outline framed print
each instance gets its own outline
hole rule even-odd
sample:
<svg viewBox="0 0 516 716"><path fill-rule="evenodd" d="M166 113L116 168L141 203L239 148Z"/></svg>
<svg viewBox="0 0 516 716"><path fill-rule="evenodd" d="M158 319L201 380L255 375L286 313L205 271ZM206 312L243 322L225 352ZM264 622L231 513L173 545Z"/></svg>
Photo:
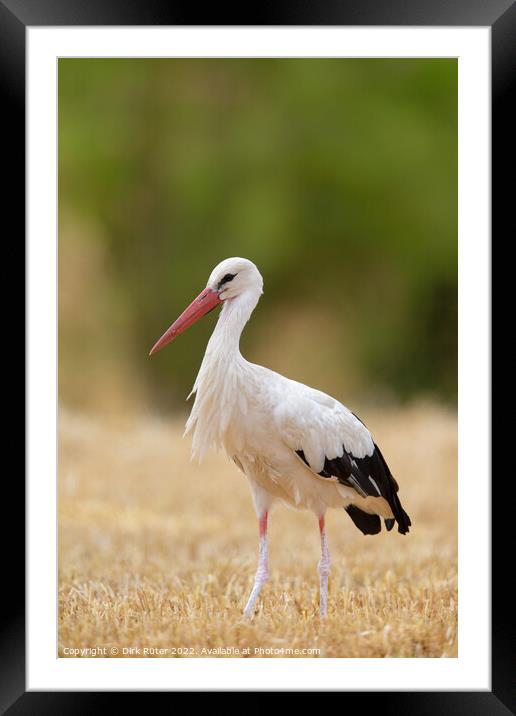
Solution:
<svg viewBox="0 0 516 716"><path fill-rule="evenodd" d="M357 2L240 18L218 9L218 17L192 23L189 10L139 2L107 5L0 0L0 66L12 171L7 196L27 245L27 480L11 484L20 530L11 547L26 545L26 583L19 555L11 573L17 599L2 633L2 706L9 713L72 711L98 710L102 691L346 691L346 698L365 698L389 713L510 713L510 649L500 560L506 519L494 519L503 493L491 479L490 296L491 233L502 235L510 188L502 178L510 162L505 146L514 118L508 87L515 70L516 5L508 0L480 7L415 3L409 8ZM192 406L183 404L193 384Z"/></svg>

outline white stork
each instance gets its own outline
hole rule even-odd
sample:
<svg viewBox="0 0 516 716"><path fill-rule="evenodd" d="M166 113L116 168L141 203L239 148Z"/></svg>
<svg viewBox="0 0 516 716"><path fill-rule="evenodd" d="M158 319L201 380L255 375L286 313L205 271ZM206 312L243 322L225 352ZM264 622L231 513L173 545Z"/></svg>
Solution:
<svg viewBox="0 0 516 716"><path fill-rule="evenodd" d="M357 527L366 535L381 532L381 517L389 531L397 521L399 533L408 533L411 522L398 497L398 486L368 429L350 410L330 396L246 360L239 351L240 335L263 291L263 279L256 266L245 258L230 258L221 262L211 273L206 287L159 339L149 353L153 355L220 303L222 308L194 385L195 401L186 426L185 434L193 430L192 454L202 460L209 446L222 447L249 481L259 525L259 560L254 585L244 612L247 617L252 614L255 603L268 576L267 520L273 504L280 500L298 508L310 509L318 518L321 543L321 556L318 566L320 581L320 615L326 615L330 557L325 528L326 508L344 508Z"/></svg>

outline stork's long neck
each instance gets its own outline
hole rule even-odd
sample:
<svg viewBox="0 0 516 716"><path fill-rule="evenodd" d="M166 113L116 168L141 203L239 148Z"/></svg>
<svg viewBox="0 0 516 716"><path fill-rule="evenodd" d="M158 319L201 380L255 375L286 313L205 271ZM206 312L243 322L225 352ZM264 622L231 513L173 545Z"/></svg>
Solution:
<svg viewBox="0 0 516 716"><path fill-rule="evenodd" d="M196 394L194 405L186 425L186 433L195 427L191 453L201 458L212 443L219 447L232 416L236 404L245 400L245 395L241 389L241 385L247 363L240 353L239 343L242 330L249 319L260 297L260 292L249 289L241 294L224 302L218 321L209 342L197 377L192 392Z"/></svg>
<svg viewBox="0 0 516 716"><path fill-rule="evenodd" d="M249 290L224 303L217 323L206 349L204 363L207 357L210 361L222 359L225 363L241 357L239 347L240 337L243 329L259 300L259 293Z"/></svg>

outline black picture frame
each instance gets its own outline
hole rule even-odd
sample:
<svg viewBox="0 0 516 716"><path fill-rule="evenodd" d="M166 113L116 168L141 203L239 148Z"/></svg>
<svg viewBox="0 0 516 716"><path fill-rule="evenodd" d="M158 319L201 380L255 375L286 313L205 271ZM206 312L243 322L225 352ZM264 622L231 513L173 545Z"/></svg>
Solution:
<svg viewBox="0 0 516 716"><path fill-rule="evenodd" d="M26 28L35 26L164 25L247 25L482 26L492 28L492 233L501 246L511 226L514 198L514 132L516 117L511 100L511 82L516 76L516 0L421 0L381 2L377 0L322 0L312 3L262 3L235 11L234 6L218 3L202 9L193 4L169 3L157 0L0 0L0 102L4 143L4 219L10 217L10 239L4 238L4 246L22 246L25 233L25 46ZM492 691L426 692L346 692L342 706L349 710L352 700L360 699L360 708L378 709L382 714L438 714L499 715L513 713L514 697L512 591L507 589L506 576L508 542L505 535L508 525L506 514L509 487L503 478L499 484L494 479L492 489L492 563L493 581L492 606ZM24 560L25 488L17 467L8 479L9 495L4 491L4 516L8 510L13 520L9 533L4 531L4 559L11 557L3 571L8 577L9 608L3 610L0 637L0 711L12 714L38 714L97 713L103 705L112 707L121 694L85 692L25 692L25 579ZM136 707L149 694L131 693L132 705ZM504 441L493 431L492 455L496 454L496 441ZM493 388L492 409L495 405L496 393ZM504 476L514 482L514 478L512 474Z"/></svg>

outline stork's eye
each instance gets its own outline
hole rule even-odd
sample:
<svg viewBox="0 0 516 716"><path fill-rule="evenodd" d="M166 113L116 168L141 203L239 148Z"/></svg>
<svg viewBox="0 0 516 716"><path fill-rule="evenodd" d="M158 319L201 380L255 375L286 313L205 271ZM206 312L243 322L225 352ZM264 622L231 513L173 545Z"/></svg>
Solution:
<svg viewBox="0 0 516 716"><path fill-rule="evenodd" d="M218 291L225 284L231 281L238 274L233 274L227 273L219 282L217 286Z"/></svg>

